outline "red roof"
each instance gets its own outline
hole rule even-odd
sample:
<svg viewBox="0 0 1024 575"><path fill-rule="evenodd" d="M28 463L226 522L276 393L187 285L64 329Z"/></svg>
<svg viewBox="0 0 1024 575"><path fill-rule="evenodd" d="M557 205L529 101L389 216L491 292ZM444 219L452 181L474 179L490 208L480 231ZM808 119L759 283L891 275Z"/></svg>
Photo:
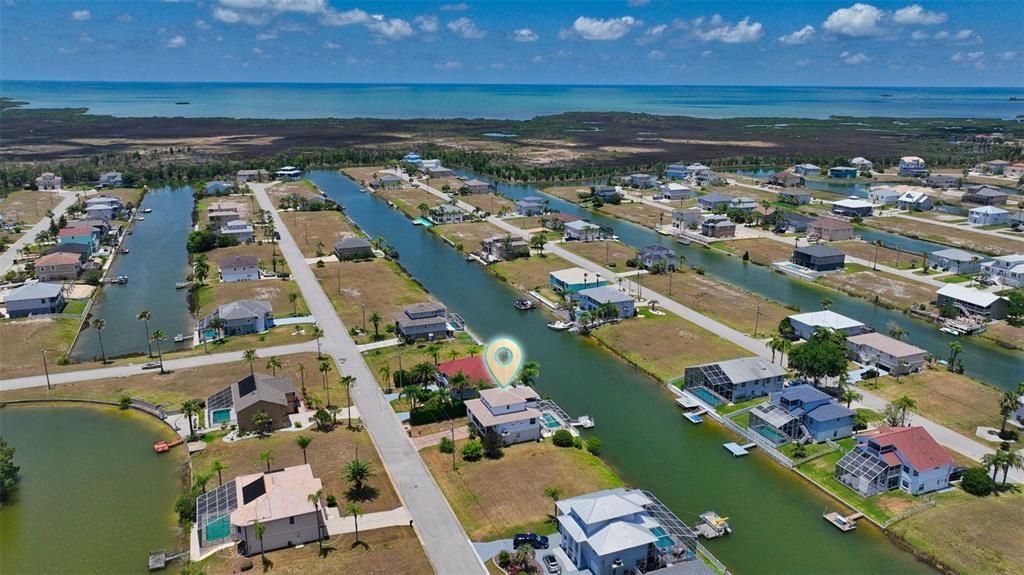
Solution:
<svg viewBox="0 0 1024 575"><path fill-rule="evenodd" d="M438 366L439 371L450 377L461 371L467 376L470 383L475 383L482 380L490 384L494 382L485 366L482 357L476 356L471 356L441 363Z"/></svg>
<svg viewBox="0 0 1024 575"><path fill-rule="evenodd" d="M946 450L937 443L923 427L890 427L884 426L874 431L863 434L863 436L872 438L881 446L894 446L911 466L919 470L927 470L953 463L952 458Z"/></svg>
<svg viewBox="0 0 1024 575"><path fill-rule="evenodd" d="M92 228L84 227L75 227L71 228L64 228L59 230L59 236L62 237L74 236L91 235L92 233Z"/></svg>

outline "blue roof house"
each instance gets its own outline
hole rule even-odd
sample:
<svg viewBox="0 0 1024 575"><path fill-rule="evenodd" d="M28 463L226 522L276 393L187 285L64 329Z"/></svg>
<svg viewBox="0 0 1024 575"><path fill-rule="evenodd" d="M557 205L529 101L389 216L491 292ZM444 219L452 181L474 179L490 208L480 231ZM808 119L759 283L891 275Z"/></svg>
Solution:
<svg viewBox="0 0 1024 575"><path fill-rule="evenodd" d="M218 195L230 191L231 187L232 187L230 183L222 181L214 181L208 183L205 188L205 195Z"/></svg>
<svg viewBox="0 0 1024 575"><path fill-rule="evenodd" d="M838 167L833 167L828 170L828 177L830 178L849 179L856 178L859 173L858 169L854 167L842 166L836 166Z"/></svg>
<svg viewBox="0 0 1024 575"><path fill-rule="evenodd" d="M828 440L834 440L850 437L853 432L853 411L834 402L830 396L810 385L802 384L771 393L769 401L758 405L750 411L748 427L777 444L785 443L791 441L819 443Z"/></svg>
<svg viewBox="0 0 1024 575"><path fill-rule="evenodd" d="M62 311L65 303L61 284L55 283L36 282L26 284L9 292L5 299L8 316L13 318L34 315L58 313Z"/></svg>
<svg viewBox="0 0 1024 575"><path fill-rule="evenodd" d="M577 291L571 298L578 302L581 311L594 311L599 309L602 305L609 304L615 307L618 311L617 318L628 318L636 315L634 301L631 297L615 288L608 285L598 286Z"/></svg>
<svg viewBox="0 0 1024 575"><path fill-rule="evenodd" d="M713 210L720 206L729 207L735 198L722 194L716 192L712 192L704 195L698 198L698 203L702 209L709 210Z"/></svg>

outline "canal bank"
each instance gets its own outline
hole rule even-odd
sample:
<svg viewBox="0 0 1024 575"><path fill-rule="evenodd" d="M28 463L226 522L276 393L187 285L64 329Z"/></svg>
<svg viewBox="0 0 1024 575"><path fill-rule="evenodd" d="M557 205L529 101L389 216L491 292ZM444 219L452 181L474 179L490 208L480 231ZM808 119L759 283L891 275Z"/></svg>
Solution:
<svg viewBox="0 0 1024 575"><path fill-rule="evenodd" d="M603 458L629 483L651 490L686 522L696 522L698 514L711 508L731 517L734 535L710 542L708 548L736 573L928 573L931 569L893 546L879 530L867 528L845 535L823 523L820 511L837 506L828 496L808 489L802 481L760 454L735 460L720 445L733 439L722 427L689 425L680 416L668 391L654 380L585 339L547 329L544 315L518 312L511 304L518 292L478 266L468 262L440 238L424 232L371 194L360 193L357 184L335 172L310 172L309 177L333 199L345 205L347 214L372 236L382 236L401 253L402 266L486 339L502 333L514 337L524 345L528 358L542 363L538 391L552 397L570 413L589 413L598 423L597 433L604 443Z"/></svg>

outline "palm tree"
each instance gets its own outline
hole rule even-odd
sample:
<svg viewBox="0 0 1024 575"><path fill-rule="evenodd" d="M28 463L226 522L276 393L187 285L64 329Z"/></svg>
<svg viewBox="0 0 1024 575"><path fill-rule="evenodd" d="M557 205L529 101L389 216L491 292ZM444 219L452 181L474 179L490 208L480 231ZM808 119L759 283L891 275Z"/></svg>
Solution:
<svg viewBox="0 0 1024 575"><path fill-rule="evenodd" d="M951 371L956 371L956 367L958 359L962 350L962 346L959 341L953 340L948 343L950 352L947 368Z"/></svg>
<svg viewBox="0 0 1024 575"><path fill-rule="evenodd" d="M349 462L344 469L344 477L348 483L352 484L352 489L356 492L361 492L364 488L367 481L375 475L371 465L368 461L363 460L356 458Z"/></svg>
<svg viewBox="0 0 1024 575"><path fill-rule="evenodd" d="M151 336L151 340L156 342L157 351L159 364L160 364L160 374L166 373L162 359L162 353L161 349L160 342L166 339L166 333L162 330L158 329L153 331Z"/></svg>
<svg viewBox="0 0 1024 575"><path fill-rule="evenodd" d="M532 236L529 243L532 248L538 251L538 255L542 257L545 256L543 252L545 244L545 238L543 234L539 234Z"/></svg>
<svg viewBox="0 0 1024 575"><path fill-rule="evenodd" d="M261 522L257 520L254 525L255 536L256 535L260 542L260 548L261 560L265 565L266 561L263 545L263 537L266 529L265 525Z"/></svg>
<svg viewBox="0 0 1024 575"><path fill-rule="evenodd" d="M782 341L787 341L778 334L776 334L770 339L768 346L772 353L772 364L775 360L776 353L781 350L783 346Z"/></svg>
<svg viewBox="0 0 1024 575"><path fill-rule="evenodd" d="M832 299L828 297L824 297L821 301L821 305L824 310L829 310L833 304L834 303Z"/></svg>
<svg viewBox="0 0 1024 575"><path fill-rule="evenodd" d="M266 464L267 473L271 472L270 471L270 467L274 460L274 455L272 450L268 450L260 453L258 457L259 461Z"/></svg>
<svg viewBox="0 0 1024 575"><path fill-rule="evenodd" d="M780 349L780 365L783 365L785 362L785 357L787 353L791 350L793 346L793 342L787 339L783 338L782 343Z"/></svg>
<svg viewBox="0 0 1024 575"><path fill-rule="evenodd" d="M391 372L389 364L384 364L378 371L383 381L388 392L390 392L391 388Z"/></svg>
<svg viewBox="0 0 1024 575"><path fill-rule="evenodd" d="M306 394L306 389L304 381L304 377L307 370L306 366L304 364L300 364L297 369L299 373L300 377L301 385L301 391L303 396L307 395Z"/></svg>
<svg viewBox="0 0 1024 575"><path fill-rule="evenodd" d="M346 387L346 398L349 406L347 410L348 414L348 423L347 428L352 429L352 404L350 394L351 385L356 382L356 378L351 375L343 375L340 379L340 383Z"/></svg>
<svg viewBox="0 0 1024 575"><path fill-rule="evenodd" d="M849 410L852 401L858 401L864 397L861 394L850 388L847 388L842 391L840 398L841 400L846 402L846 405Z"/></svg>
<svg viewBox="0 0 1024 575"><path fill-rule="evenodd" d="M1004 475L1002 485L1005 486L1007 482L1008 473L1011 468L1020 470L1024 469L1024 459L1019 452L1010 450L1011 451L1004 451L1002 466Z"/></svg>
<svg viewBox="0 0 1024 575"><path fill-rule="evenodd" d="M363 512L360 506L353 502L347 502L345 506L343 516L352 516L354 520L355 530L355 539L357 543L359 542L358 521L358 516L362 514Z"/></svg>
<svg viewBox="0 0 1024 575"><path fill-rule="evenodd" d="M251 422L261 435L266 435L273 420L267 412L262 410L259 410L251 416Z"/></svg>
<svg viewBox="0 0 1024 575"><path fill-rule="evenodd" d="M429 213L430 209L429 205L425 203L420 203L417 207L420 213L421 217L426 218Z"/></svg>
<svg viewBox="0 0 1024 575"><path fill-rule="evenodd" d="M379 329L379 325L383 319L380 314L375 311L370 314L368 320L373 324L374 330L374 339L377 340L380 338Z"/></svg>
<svg viewBox="0 0 1024 575"><path fill-rule="evenodd" d="M254 369L253 365L255 360L258 358L257 353L255 349L250 348L243 351L242 359L249 364L251 374L254 378Z"/></svg>
<svg viewBox="0 0 1024 575"><path fill-rule="evenodd" d="M194 437L193 418L201 414L205 406L204 401L197 399L189 399L182 403L181 411L186 415L189 427L189 437Z"/></svg>
<svg viewBox="0 0 1024 575"><path fill-rule="evenodd" d="M449 386L454 389L458 390L458 396L461 400L463 397L464 390L469 381L468 377L467 377L460 368L457 373L452 376L449 381Z"/></svg>
<svg viewBox="0 0 1024 575"><path fill-rule="evenodd" d="M528 544L522 544L514 550L511 559L512 563L519 566L521 569L525 570L529 564L535 557L535 550Z"/></svg>
<svg viewBox="0 0 1024 575"><path fill-rule="evenodd" d="M448 352L448 356L450 361L453 361L457 359L459 354L458 355L458 350L453 347L451 347Z"/></svg>
<svg viewBox="0 0 1024 575"><path fill-rule="evenodd" d="M1005 432L1008 419L1011 417L1018 407L1018 397L1014 392L1006 391L1001 397L999 403L999 410L1002 418L1000 434Z"/></svg>
<svg viewBox="0 0 1024 575"><path fill-rule="evenodd" d="M332 367L330 363L326 361L322 361L319 365L318 370L322 375L322 384L326 394L326 401L328 406L330 406L329 389L327 382L327 374L332 371Z"/></svg>
<svg viewBox="0 0 1024 575"><path fill-rule="evenodd" d="M318 538L317 538L321 555L323 552L323 548L322 544L323 536L323 530L321 525L320 502L325 491L322 488L308 495L308 499L313 505L317 516L318 532Z"/></svg>
<svg viewBox="0 0 1024 575"><path fill-rule="evenodd" d="M92 321L92 327L96 330L101 350L102 363L105 364L107 363L107 359L105 353L102 337L102 332L105 328L105 320L101 319L96 319Z"/></svg>
<svg viewBox="0 0 1024 575"><path fill-rule="evenodd" d="M561 490L556 487L549 487L544 489L544 495L552 499L556 503L560 498L561 494ZM557 507L556 505L554 516L557 516Z"/></svg>
<svg viewBox="0 0 1024 575"><path fill-rule="evenodd" d="M202 287L209 273L209 268L208 259L205 254L201 254L195 258L193 268L194 272L193 275L194 279L198 280L198 285Z"/></svg>
<svg viewBox="0 0 1024 575"><path fill-rule="evenodd" d="M291 291L287 297L289 302L293 307L293 316L297 315L296 303L299 296L298 292Z"/></svg>
<svg viewBox="0 0 1024 575"><path fill-rule="evenodd" d="M415 411L419 399L422 394L422 388L418 385L407 385L403 387L399 393L399 398L405 398L410 405L410 411Z"/></svg>
<svg viewBox="0 0 1024 575"><path fill-rule="evenodd" d="M308 463L307 458L307 454L306 450L312 442L313 438L309 436L305 435L299 435L296 439L296 443L302 451L304 460L304 464Z"/></svg>
<svg viewBox="0 0 1024 575"><path fill-rule="evenodd" d="M519 380L522 385L533 386L540 375L540 363L532 360L526 362L523 366L520 373Z"/></svg>
<svg viewBox="0 0 1024 575"><path fill-rule="evenodd" d="M317 359L322 359L321 344L321 339L324 334L323 330L317 325L314 325L312 329L312 334L316 340L317 346Z"/></svg>
<svg viewBox="0 0 1024 575"><path fill-rule="evenodd" d="M982 463L985 468L991 468L992 472L992 476L993 483L996 479L997 473L1003 462L1002 450L997 450L996 452L985 454L982 459Z"/></svg>
<svg viewBox="0 0 1024 575"><path fill-rule="evenodd" d="M276 369L282 367L282 364L279 358L275 356L272 356L267 360L266 367L267 368L272 370L272 375L276 378Z"/></svg>
<svg viewBox="0 0 1024 575"><path fill-rule="evenodd" d="M422 362L415 365L410 372L413 380L422 385L426 385L432 382L438 371L436 365L426 362Z"/></svg>
<svg viewBox="0 0 1024 575"><path fill-rule="evenodd" d="M426 349L427 353L431 355L434 361L434 366L438 365L439 361L440 345L436 343L430 343Z"/></svg>
<svg viewBox="0 0 1024 575"><path fill-rule="evenodd" d="M148 321L152 318L151 313L147 310L143 310L137 314L136 318L144 322L145 330L145 334L149 335ZM152 357L152 345L151 341L147 336L148 357Z"/></svg>
<svg viewBox="0 0 1024 575"><path fill-rule="evenodd" d="M219 460L214 460L211 466L211 472L216 472L218 477L218 482L219 486L223 485L222 478L222 471L227 470L228 466L224 464Z"/></svg>
<svg viewBox="0 0 1024 575"><path fill-rule="evenodd" d="M474 357L480 353L482 349L483 348L479 345L471 345L468 350L470 357Z"/></svg>

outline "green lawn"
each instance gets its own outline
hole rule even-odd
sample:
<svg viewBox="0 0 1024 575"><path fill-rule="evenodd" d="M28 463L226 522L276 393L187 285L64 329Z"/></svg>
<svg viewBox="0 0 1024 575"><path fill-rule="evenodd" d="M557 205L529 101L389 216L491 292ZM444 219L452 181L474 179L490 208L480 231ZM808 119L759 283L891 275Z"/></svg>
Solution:
<svg viewBox="0 0 1024 575"><path fill-rule="evenodd" d="M973 277L971 276L956 275L946 276L947 277L940 278L941 281L947 283L961 283L970 281Z"/></svg>
<svg viewBox="0 0 1024 575"><path fill-rule="evenodd" d="M89 300L83 299L81 300L71 300L67 301L66 305L62 313L68 314L81 315L84 311L87 304Z"/></svg>
<svg viewBox="0 0 1024 575"><path fill-rule="evenodd" d="M768 401L769 397L760 397L734 404L723 404L716 407L715 410L720 414L726 415L743 409L749 407Z"/></svg>

